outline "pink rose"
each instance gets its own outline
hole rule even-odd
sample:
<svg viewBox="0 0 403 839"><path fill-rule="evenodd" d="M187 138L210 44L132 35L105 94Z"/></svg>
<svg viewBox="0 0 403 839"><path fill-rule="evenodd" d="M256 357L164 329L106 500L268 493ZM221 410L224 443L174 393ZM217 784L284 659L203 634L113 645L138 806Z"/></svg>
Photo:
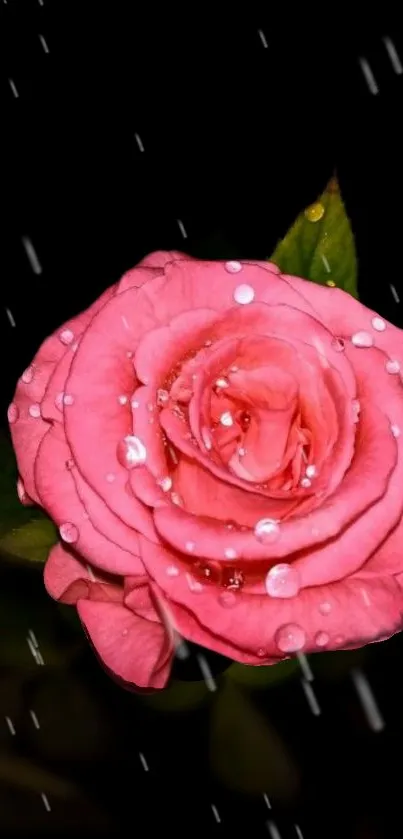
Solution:
<svg viewBox="0 0 403 839"><path fill-rule="evenodd" d="M343 292L281 274L272 263L201 262L176 253L154 253L128 273L90 308L44 342L33 363L20 379L9 415L24 495L41 505L58 524L62 542L52 549L45 569L45 584L52 597L75 605L90 639L108 669L126 681L142 687L162 687L167 680L174 648L181 636L246 664L274 663L291 653L360 646L392 635L402 627L403 512L403 394L399 362L403 357L403 333Z"/></svg>

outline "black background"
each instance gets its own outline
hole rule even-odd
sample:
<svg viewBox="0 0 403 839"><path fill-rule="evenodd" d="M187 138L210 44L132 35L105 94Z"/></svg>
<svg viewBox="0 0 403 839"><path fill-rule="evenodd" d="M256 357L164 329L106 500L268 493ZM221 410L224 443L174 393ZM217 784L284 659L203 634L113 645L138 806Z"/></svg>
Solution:
<svg viewBox="0 0 403 839"><path fill-rule="evenodd" d="M316 198L336 170L357 241L360 299L402 327L402 314L389 285L403 297L401 260L403 171L401 119L403 79L393 68L383 38L389 35L403 61L403 33L387 12L366 13L355 22L331 9L326 23L307 8L257 11L249 2L238 11L200 7L161 12L132 2L99 3L69 0L3 0L0 10L1 179L0 277L1 407L3 418L17 379L46 335L63 321L86 306L145 254L157 249L179 249L204 258L268 257L299 211ZM3 713L20 722L14 738L0 719L0 828L22 833L87 831L95 834L143 831L233 833L238 829L257 836L269 835L269 811L261 795L228 789L211 774L207 746L209 708L172 717L161 715L108 680L83 642L72 662L65 653L70 632L43 591L39 573L3 568L0 583L15 613L40 622L41 630L61 652L57 663L36 669L31 660L0 658ZM400 802L400 758L403 742L401 639L395 638L361 654L333 653L328 670L318 663L317 690L323 715L311 715L298 678L252 698L291 749L300 780L298 789L274 797L273 813L281 838L296 836L295 821L305 837L384 837L399 835L402 813ZM379 734L370 730L352 684L350 667L364 665L387 725ZM54 789L51 812L46 812L39 793L47 782L45 771L74 781L81 794L70 797ZM31 731L28 715L34 701L51 710L47 731ZM6 612L0 618L1 644L19 647L19 629ZM371 93L360 66L360 56L370 63L379 93ZM23 245L24 237L30 238L42 269L35 274ZM185 678L196 678L193 659L178 674ZM144 773L138 751L147 755L150 771ZM80 702L83 688L92 696L88 706ZM220 672L227 664L214 658L213 671ZM211 812L212 801L221 815L218 824Z"/></svg>

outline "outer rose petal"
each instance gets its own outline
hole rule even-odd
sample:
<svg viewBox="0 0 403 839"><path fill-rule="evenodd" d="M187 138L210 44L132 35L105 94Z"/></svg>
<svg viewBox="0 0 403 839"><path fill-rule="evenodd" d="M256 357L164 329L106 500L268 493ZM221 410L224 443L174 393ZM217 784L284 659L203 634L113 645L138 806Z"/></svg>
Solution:
<svg viewBox="0 0 403 839"><path fill-rule="evenodd" d="M62 359L64 355L72 356L72 347L87 327L92 318L115 293L116 286L112 286L88 309L66 323L44 341L36 355L31 366L33 373L32 381L26 383L20 378L13 400L19 409L19 419L11 425L11 433L19 470L28 494L35 502L40 503L36 490L33 474L34 464L37 450L44 435L48 429L48 424L40 417L33 417L28 413L31 405L41 405L50 379L54 372L57 365ZM67 347L59 337L69 329L74 335L74 343Z"/></svg>
<svg viewBox="0 0 403 839"><path fill-rule="evenodd" d="M126 682L142 688L163 688L169 677L173 651L167 640L167 632L162 623L158 624L139 617L124 606L114 603L103 603L80 599L76 605L80 617L98 654L108 669Z"/></svg>

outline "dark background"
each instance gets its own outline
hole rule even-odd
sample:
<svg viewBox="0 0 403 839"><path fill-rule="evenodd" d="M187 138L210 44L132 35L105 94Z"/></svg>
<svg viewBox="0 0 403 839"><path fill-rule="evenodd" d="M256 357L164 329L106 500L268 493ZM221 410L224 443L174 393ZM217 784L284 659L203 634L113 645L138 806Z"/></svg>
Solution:
<svg viewBox="0 0 403 839"><path fill-rule="evenodd" d="M3 419L16 380L48 333L90 302L149 251L178 248L199 257L268 257L299 211L316 198L336 170L357 241L360 299L401 327L403 286L401 265L403 160L400 122L403 100L403 78L391 61L383 39L390 37L403 63L403 34L393 17L379 10L354 21L330 9L326 24L307 8L258 11L249 3L230 13L203 7L166 13L131 2L98 3L81 0L4 0L0 6L0 91L2 126L0 136L0 276L1 410ZM39 572L2 564L0 576L0 829L27 835L79 832L120 835L126 824L132 833L172 832L282 837L386 837L399 835L402 818L400 777L403 728L401 661L403 645L399 637L359 653L318 654L311 662L321 715L313 715L302 688L301 671L265 690L255 691L226 683L224 659L208 658L219 685L197 710L167 714L152 708L146 698L124 692L106 677L69 617L45 596ZM385 724L381 731L372 731L351 677L357 667L368 677ZM176 677L188 680L201 679L195 648L187 661L177 664ZM24 639L31 626L39 642L46 666L37 665ZM213 770L226 748L237 779ZM358 59L368 60L378 92L371 92ZM38 261L29 258L24 240L32 243Z"/></svg>

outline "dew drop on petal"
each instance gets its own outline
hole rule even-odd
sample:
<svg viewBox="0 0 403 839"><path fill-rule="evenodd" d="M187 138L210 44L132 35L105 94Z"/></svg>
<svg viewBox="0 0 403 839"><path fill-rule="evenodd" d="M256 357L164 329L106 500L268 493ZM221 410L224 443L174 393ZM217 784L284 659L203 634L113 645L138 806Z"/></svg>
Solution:
<svg viewBox="0 0 403 839"><path fill-rule="evenodd" d="M64 394L63 400L63 404L67 406L71 406L74 402L74 397L70 394Z"/></svg>
<svg viewBox="0 0 403 839"><path fill-rule="evenodd" d="M121 394L120 396L119 394L118 400L119 404L123 406L123 405L127 404L128 399L127 395Z"/></svg>
<svg viewBox="0 0 403 839"><path fill-rule="evenodd" d="M225 558L228 559L233 559L237 558L237 551L233 548L226 548L224 552Z"/></svg>
<svg viewBox="0 0 403 839"><path fill-rule="evenodd" d="M386 328L386 324L384 320L378 316L377 316L372 319L371 324L372 322L372 326L376 331L383 332Z"/></svg>
<svg viewBox="0 0 403 839"><path fill-rule="evenodd" d="M74 460L71 458L69 458L66 462L65 464L67 469L69 470L73 469L74 465Z"/></svg>
<svg viewBox="0 0 403 839"><path fill-rule="evenodd" d="M17 494L19 499L21 503L25 503L28 499L28 496L25 490L25 487L23 481L20 477L18 477L17 482Z"/></svg>
<svg viewBox="0 0 403 839"><path fill-rule="evenodd" d="M179 569L175 566L171 565L166 568L166 574L170 577L175 577L179 575Z"/></svg>
<svg viewBox="0 0 403 839"><path fill-rule="evenodd" d="M157 483L164 492L168 492L172 487L172 480L169 476L165 476L157 481Z"/></svg>
<svg viewBox="0 0 403 839"><path fill-rule="evenodd" d="M389 359L386 363L385 367L387 372L390 374L396 374L400 372L400 363L396 360Z"/></svg>
<svg viewBox="0 0 403 839"><path fill-rule="evenodd" d="M280 532L279 526L277 521L269 518L265 518L258 521L256 525L254 530L256 538L264 544L266 544L274 542L278 539Z"/></svg>
<svg viewBox="0 0 403 839"><path fill-rule="evenodd" d="M30 365L23 373L21 378L23 382L27 384L31 383L32 380L34 375L34 369L33 365Z"/></svg>
<svg viewBox="0 0 403 839"><path fill-rule="evenodd" d="M122 636L125 637L128 635L128 629L126 628L125 627L122 631Z"/></svg>
<svg viewBox="0 0 403 839"><path fill-rule="evenodd" d="M178 493L174 491L171 494L171 500L173 504L180 507L184 507L184 502L182 496Z"/></svg>
<svg viewBox="0 0 403 839"><path fill-rule="evenodd" d="M318 632L315 636L315 644L319 647L324 647L328 644L330 639L329 635L325 632L321 631L322 632Z"/></svg>
<svg viewBox="0 0 403 839"><path fill-rule="evenodd" d="M367 332L363 331L359 331L352 336L351 340L354 346L358 348L368 348L373 346L373 338L371 334Z"/></svg>
<svg viewBox="0 0 403 839"><path fill-rule="evenodd" d="M74 333L69 329L65 329L59 334L59 338L62 343L67 346L68 345L72 343L74 339Z"/></svg>
<svg viewBox="0 0 403 839"><path fill-rule="evenodd" d="M289 623L279 627L275 634L275 642L278 648L281 652L288 653L297 652L303 649L306 642L306 634L302 627L295 623Z"/></svg>
<svg viewBox="0 0 403 839"><path fill-rule="evenodd" d="M142 442L135 436L129 435L119 442L117 449L117 457L119 462L128 469L131 469L144 464L147 456L146 449Z"/></svg>
<svg viewBox="0 0 403 839"><path fill-rule="evenodd" d="M133 409L137 409L139 406L139 401L135 400L132 400L131 402L131 406Z"/></svg>
<svg viewBox="0 0 403 839"><path fill-rule="evenodd" d="M55 405L59 411L63 411L64 397L64 393L60 391L55 398Z"/></svg>
<svg viewBox="0 0 403 839"><path fill-rule="evenodd" d="M211 450L212 446L211 433L210 435L209 429L205 427L201 429L201 435L204 445L207 450Z"/></svg>
<svg viewBox="0 0 403 839"><path fill-rule="evenodd" d="M216 388L227 388L229 385L229 383L227 379L223 377L221 377L217 379L215 383Z"/></svg>
<svg viewBox="0 0 403 839"><path fill-rule="evenodd" d="M113 473L107 473L106 476L106 480L108 483L112 483L115 481L116 477L117 476Z"/></svg>
<svg viewBox="0 0 403 839"><path fill-rule="evenodd" d="M267 650L264 648L262 647L257 649L257 655L259 658L263 658L267 657Z"/></svg>
<svg viewBox="0 0 403 839"><path fill-rule="evenodd" d="M390 428L391 428L392 435L396 438L398 438L400 435L401 431L398 425L394 424L391 424Z"/></svg>
<svg viewBox="0 0 403 839"><path fill-rule="evenodd" d="M232 261L227 261L225 264L225 270L230 273L235 274L233 273L238 273L242 270L242 266L240 262L231 260Z"/></svg>
<svg viewBox="0 0 403 839"><path fill-rule="evenodd" d="M331 604L327 601L325 601L320 604L318 608L320 613L323 615L327 615L330 613L331 609Z"/></svg>
<svg viewBox="0 0 403 839"><path fill-rule="evenodd" d="M28 412L31 417L35 418L39 418L41 415L41 411L40 406L38 403L34 403L29 407Z"/></svg>
<svg viewBox="0 0 403 839"><path fill-rule="evenodd" d="M234 607L237 603L238 599L237 595L232 591L228 590L220 593L218 598L220 605L226 608L230 608Z"/></svg>
<svg viewBox="0 0 403 839"><path fill-rule="evenodd" d="M187 541L185 545L185 548L187 552L192 553L195 549L195 543L192 541Z"/></svg>
<svg viewBox="0 0 403 839"><path fill-rule="evenodd" d="M317 470L315 465L313 464L311 464L307 466L306 471L306 476L310 479L315 477L317 473Z"/></svg>
<svg viewBox="0 0 403 839"><path fill-rule="evenodd" d="M331 345L332 349L336 352L340 352L344 351L345 347L345 342L343 338L338 337L334 337L331 342Z"/></svg>
<svg viewBox="0 0 403 839"><path fill-rule="evenodd" d="M229 410L220 415L220 422L223 426L227 427L231 427L232 426L234 421L232 415Z"/></svg>
<svg viewBox="0 0 403 839"><path fill-rule="evenodd" d="M222 585L227 589L229 589L237 591L241 589L244 583L244 575L242 571L238 569L234 568L225 568L222 573L221 580Z"/></svg>
<svg viewBox="0 0 403 839"><path fill-rule="evenodd" d="M353 421L356 425L357 422L358 424L361 407L360 403L358 399L354 399L353 401L352 399L352 405Z"/></svg>
<svg viewBox="0 0 403 839"><path fill-rule="evenodd" d="M16 422L19 416L19 410L16 404L15 403L11 403L8 408L7 413L8 423L12 424Z"/></svg>
<svg viewBox="0 0 403 839"><path fill-rule="evenodd" d="M63 541L67 543L71 544L75 543L78 539L79 533L77 528L74 524L70 522L66 522L61 525L59 529L60 535Z"/></svg>
<svg viewBox="0 0 403 839"><path fill-rule="evenodd" d="M267 593L272 597L285 598L295 597L298 593L300 588L300 583L298 571L290 565L286 563L282 563L272 567L268 573L265 580L265 585Z"/></svg>
<svg viewBox="0 0 403 839"><path fill-rule="evenodd" d="M186 573L186 579L190 590L194 593L199 593L203 591L203 585L190 574Z"/></svg>
<svg viewBox="0 0 403 839"><path fill-rule="evenodd" d="M308 488L311 486L311 482L309 478L307 477L305 477L301 479L300 484L303 488Z"/></svg>
<svg viewBox="0 0 403 839"><path fill-rule="evenodd" d="M241 305L245 305L251 303L255 296L255 292L252 286L245 284L241 284L234 289L233 295L235 302Z"/></svg>

